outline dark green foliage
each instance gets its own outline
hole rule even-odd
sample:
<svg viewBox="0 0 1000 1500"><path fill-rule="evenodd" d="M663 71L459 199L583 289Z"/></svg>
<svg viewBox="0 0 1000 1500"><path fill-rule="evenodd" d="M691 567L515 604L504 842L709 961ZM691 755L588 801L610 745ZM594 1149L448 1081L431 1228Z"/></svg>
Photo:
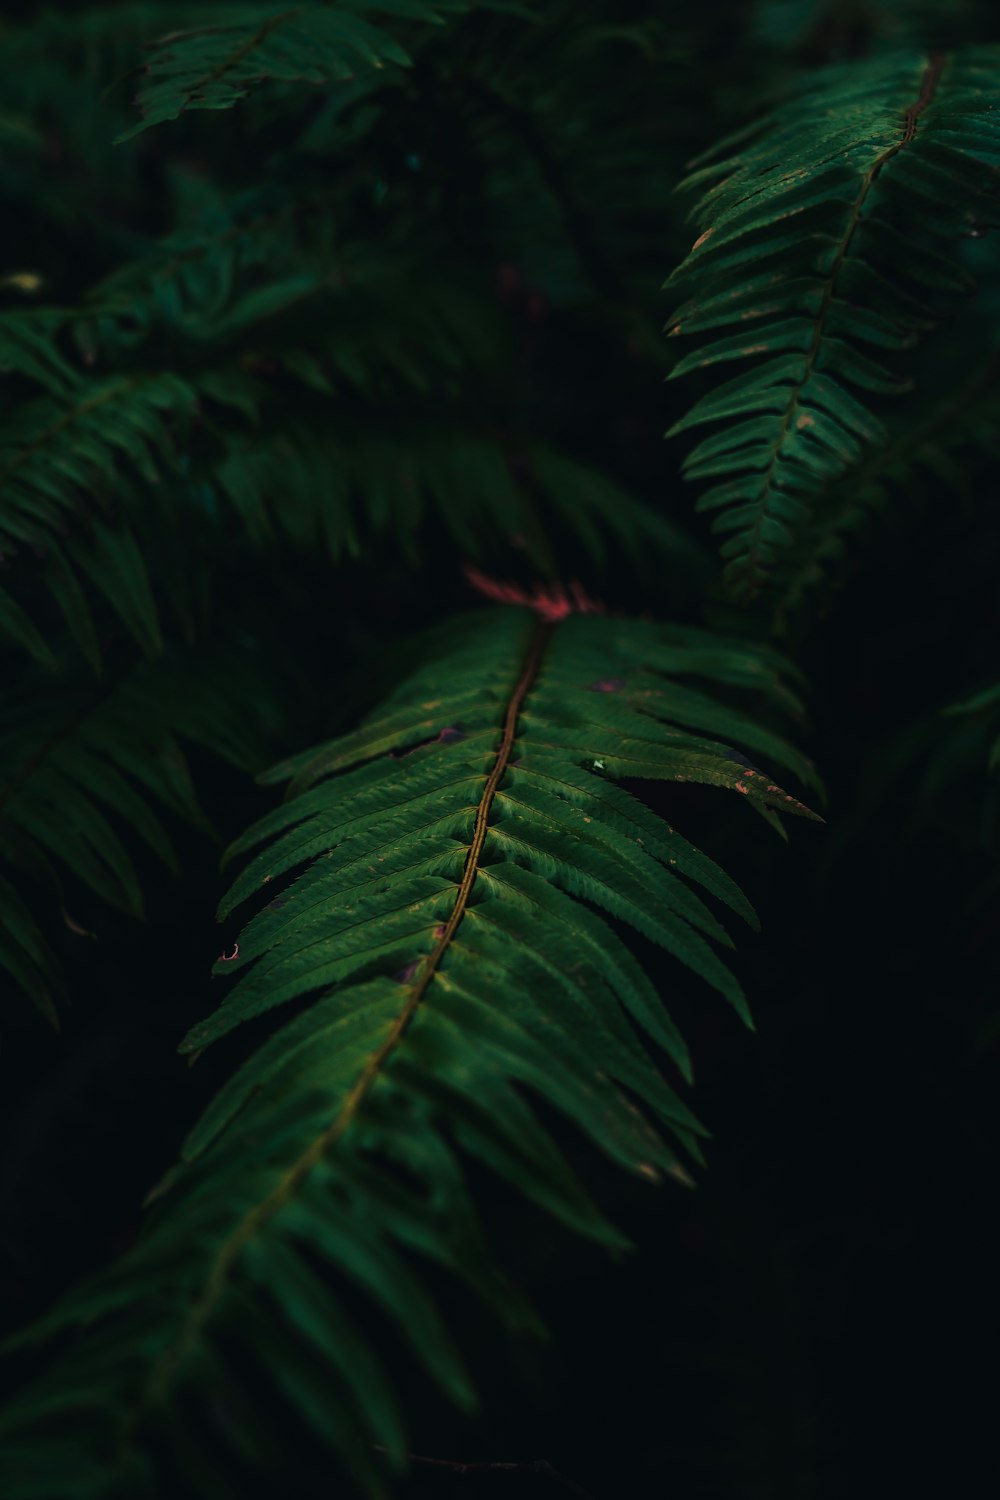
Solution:
<svg viewBox="0 0 1000 1500"><path fill-rule="evenodd" d="M669 1203L704 1178L710 1131L733 1079L718 1069L720 998L750 1027L793 994L798 1022L837 1050L856 887L873 939L859 965L883 963L879 860L925 859L922 840L954 860L993 857L998 793L991 530L983 498L996 483L1000 55L987 7L890 1L647 6L340 0L167 6L158 0L13 10L0 25L0 1064L35 1067L42 1111L108 992L146 1029L144 1005L155 994L183 1059L152 1107L168 1123L147 1149L140 1108L87 1160L88 1193L136 1140L127 1212L35 1306L14 1289L0 1491L11 1500L394 1494L431 1386L467 1414L485 1387L474 1319L491 1317L529 1366L544 1323L519 1288L536 1262L571 1301L570 1231L617 1253L645 1187ZM859 766L800 892L782 812L814 819L824 794L802 744L814 681L825 742ZM830 689L840 622L877 688L851 698ZM749 1479L715 1478L704 1493L815 1493L797 1471L786 1490L768 1462ZM743 886L767 907L762 953L730 964L732 916L759 927ZM676 1233L645 1225L668 1271L656 1271L684 1315ZM753 1141L769 1090L732 1112L732 1139ZM226 842L225 937L205 936ZM684 1367L661 1327L642 1351L649 1367ZM848 1078L823 1128L849 1129ZM984 876L968 905L983 921L997 890ZM782 1163L750 1161L746 1198ZM688 1099L707 1058L709 1108ZM963 580L954 623L940 577ZM912 847L894 804L919 808ZM127 1076L131 1059L109 1047L109 1072ZM696 506L675 477L707 482Z"/></svg>
<svg viewBox="0 0 1000 1500"><path fill-rule="evenodd" d="M1000 685L991 684L963 701L949 706L944 712L950 716L973 716L980 726L988 726L992 733L988 758L988 769L994 773L1000 766L1000 735L995 734L1000 706Z"/></svg>
<svg viewBox="0 0 1000 1500"><path fill-rule="evenodd" d="M164 658L99 682L64 675L56 681L29 678L17 692L7 691L0 716L0 866L30 877L37 907L82 937L91 936L67 912L64 882L67 877L102 902L141 918L144 901L128 845L141 840L158 858L177 870L176 856L161 819L164 810L189 823L210 829L196 796L182 744L202 746L242 769L252 769L261 756L253 747L261 732L252 700L253 685L241 678L236 659ZM58 1016L51 995L55 966L33 917L5 878L6 902L0 940L0 966L54 1022Z"/></svg>
<svg viewBox="0 0 1000 1500"><path fill-rule="evenodd" d="M157 41L136 101L143 121L118 138L124 140L151 126L174 119L188 110L225 110L244 99L253 87L272 82L320 85L352 79L359 70L382 69L388 64L407 65L410 60L406 51L371 20L387 16L409 22L439 22L448 11L465 8L445 0L430 5L418 0L343 0L334 4L308 4L281 8L270 4L244 5L236 12L229 6L199 11L197 29L172 31Z"/></svg>
<svg viewBox="0 0 1000 1500"><path fill-rule="evenodd" d="M33 1340L85 1323L82 1351L8 1412L9 1453L27 1455L5 1484L8 1496L143 1493L153 1484L142 1457L153 1428L193 1385L206 1386L219 1413L211 1443L264 1443L240 1382L240 1359L273 1346L272 1382L336 1446L366 1491L381 1492L367 1444L401 1452L406 1440L389 1382L348 1314L349 1282L380 1304L448 1394L466 1404L473 1392L449 1338L400 1251L414 1251L450 1267L491 1298L501 1289L486 1263L455 1148L481 1161L571 1227L614 1247L622 1241L588 1200L520 1089L563 1112L616 1163L654 1181L664 1172L688 1180L681 1163L625 1091L697 1161L700 1125L637 1040L642 1033L690 1080L689 1052L658 994L607 919L634 927L721 993L749 1021L742 990L711 944L731 942L696 887L756 926L747 898L713 862L617 783L626 775L729 787L763 810L807 811L716 734L811 779L810 767L779 738L704 689L751 688L759 701L795 706L776 661L701 631L581 616L546 624L526 610L498 610L448 622L427 652L428 662L355 732L283 763L265 781L291 781L291 797L232 847L231 857L255 851L223 903L222 914L274 890L216 967L238 978L215 1014L192 1029L182 1049L199 1052L246 1020L306 996L313 1002L245 1061L192 1132L140 1244L109 1276L82 1290L29 1335ZM53 1457L30 1440L61 1415L81 1425Z"/></svg>
<svg viewBox="0 0 1000 1500"><path fill-rule="evenodd" d="M889 440L878 399L907 390L911 383L898 357L934 326L941 296L969 291L974 283L956 251L962 236L981 235L1000 215L1000 139L993 113L1000 55L982 47L967 55L896 54L869 63L845 65L804 83L800 92L757 127L721 145L684 185L705 189L692 215L700 235L673 278L687 296L668 325L669 334L709 338L674 367L673 376L753 361L702 398L671 430L672 435L705 424L726 424L695 447L684 463L688 478L711 480L699 508L720 512L714 528L725 534L726 575L737 594L753 597L773 573L782 552L793 546L830 486Z"/></svg>
<svg viewBox="0 0 1000 1500"><path fill-rule="evenodd" d="M541 440L519 413L515 348L489 289L464 267L430 273L415 248L361 242L348 226L371 212L356 177L330 184L305 152L290 182L277 162L273 181L227 195L198 187L192 224L153 242L83 291L78 308L10 312L0 323L0 367L16 377L0 442L0 537L36 556L22 595L0 594L0 629L36 656L44 655L37 611L52 617L51 592L78 645L95 667L100 657L93 608L109 607L148 655L162 648L164 607L187 613L190 605L165 597L176 581L150 575L148 558L161 548L163 525L177 536L182 575L197 567L186 532L236 522L241 545L267 546L277 530L298 545L323 546L335 562L362 552L368 536L385 537L414 563L443 531L465 556L483 557L490 542L503 541L548 575L558 572L553 536L574 532L582 551L598 562L609 535L634 554L701 566L691 541L599 470ZM507 362L508 390L497 390L497 366Z"/></svg>
<svg viewBox="0 0 1000 1500"><path fill-rule="evenodd" d="M849 576L850 560L869 537L873 519L891 532L893 517L904 513L910 526L933 526L939 486L945 486L958 523L973 524L980 489L1000 453L999 413L995 360L992 352L984 362L956 374L953 386L913 404L907 422L898 424L891 438L856 468L828 487L815 514L805 522L795 544L780 558L768 596L775 634L786 637L809 608L810 601Z"/></svg>

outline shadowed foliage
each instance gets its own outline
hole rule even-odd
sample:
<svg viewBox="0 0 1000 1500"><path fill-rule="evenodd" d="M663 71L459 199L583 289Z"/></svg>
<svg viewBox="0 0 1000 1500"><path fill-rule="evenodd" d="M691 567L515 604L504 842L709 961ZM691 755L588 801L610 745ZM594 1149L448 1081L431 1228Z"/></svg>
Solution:
<svg viewBox="0 0 1000 1500"><path fill-rule="evenodd" d="M880 1317L857 1311L853 1265L916 1265L904 1189L928 1176L945 1196L982 1151L979 1094L999 1028L983 959L995 939L998 729L996 535L1000 39L992 6L875 0L682 4L397 0L182 5L13 1L0 24L0 675L0 976L2 999L0 1490L5 1500L413 1496L463 1485L553 1486L564 1469L597 1496L674 1492L692 1500L835 1500L856 1481L854 1402L879 1379ZM924 1378L903 1352L883 1384Z"/></svg>

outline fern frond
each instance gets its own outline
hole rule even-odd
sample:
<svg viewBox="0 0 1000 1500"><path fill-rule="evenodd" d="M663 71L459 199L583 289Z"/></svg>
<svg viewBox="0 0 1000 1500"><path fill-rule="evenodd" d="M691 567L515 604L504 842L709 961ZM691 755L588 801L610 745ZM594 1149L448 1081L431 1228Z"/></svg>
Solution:
<svg viewBox="0 0 1000 1500"><path fill-rule="evenodd" d="M952 506L971 521L977 504L976 482L1000 456L1000 391L997 386L997 363L994 356L963 380L956 371L955 381L941 401L912 410L910 423L843 480L817 496L815 512L777 564L769 597L773 635L784 637L807 606L825 598L845 573L849 560L861 551L861 541L878 521L890 534L895 519L910 527L923 523L944 486Z"/></svg>
<svg viewBox="0 0 1000 1500"><path fill-rule="evenodd" d="M730 877L618 783L625 777L725 786L764 810L810 814L725 742L732 740L812 780L810 765L759 722L762 708L788 699L774 659L699 631L580 615L547 625L521 609L497 609L447 623L430 660L355 732L283 763L263 779L291 782L290 798L234 845L232 856L254 853L223 904L223 913L265 892L271 896L218 967L239 977L217 1012L190 1032L183 1050L196 1052L261 1012L310 996L314 1000L237 1071L188 1138L180 1167L163 1183L148 1231L121 1266L59 1307L26 1341L85 1326L71 1355L14 1404L5 1421L9 1500L45 1491L49 1499L114 1491L99 1455L111 1455L118 1489L135 1496L154 1489L147 1451L184 1446L194 1471L219 1442L255 1463L270 1449L270 1389L337 1447L365 1493L381 1493L370 1445L403 1452L402 1424L390 1387L361 1327L360 1291L390 1318L432 1378L460 1402L472 1399L467 1376L406 1256L412 1251L452 1268L493 1301L509 1301L481 1249L458 1152L475 1157L566 1224L610 1246L623 1243L582 1191L529 1102L531 1094L570 1117L614 1162L645 1178L687 1174L634 1099L696 1156L700 1126L638 1040L644 1033L689 1077L688 1049L655 990L611 922L638 930L719 991L748 1019L743 992L712 944L730 942L699 890L754 924L753 910ZM722 704L715 688L746 691L748 712ZM193 1426L190 1394L210 1391Z"/></svg>
<svg viewBox="0 0 1000 1500"><path fill-rule="evenodd" d="M84 649L94 654L93 626L76 577L81 572L106 599L145 652L155 655L162 647L159 619L147 567L128 520L120 515L123 488L122 467L148 492L159 483L162 468L174 458L172 423L189 421L197 399L194 389L176 374L117 374L95 380L75 379L63 389L10 409L0 427L0 545L8 551L24 548L47 557L46 580ZM93 528L85 524L103 511L105 524ZM69 561L68 537L78 537Z"/></svg>
<svg viewBox="0 0 1000 1500"><path fill-rule="evenodd" d="M0 715L0 868L12 882L16 871L22 896L34 889L33 907L61 912L63 882L68 878L85 894L139 919L143 914L142 894L130 849L141 843L170 868L177 868L172 843L162 815L210 830L197 798L181 743L202 747L246 770L259 735L249 690L231 661L208 655L202 661L161 659L136 666L115 681L103 684L88 680L27 681L19 691L8 689ZM34 1001L51 1012L48 987L58 967L46 948L38 925L20 896L7 903L0 933L0 962Z"/></svg>
<svg viewBox="0 0 1000 1500"><path fill-rule="evenodd" d="M190 1041L198 1048L259 1010L325 981L309 964L329 954L339 980L355 971L356 951L367 964L384 941L387 954L414 953L415 934L446 918L454 897L453 866L466 861L468 824L494 758L497 714L526 619L516 611L463 624L464 645L411 681L372 723L343 741L285 763L266 779L290 776L297 791L320 785L275 813L236 847L243 851L268 836L284 835L249 863L224 904L227 911L256 892L265 873L274 879L323 848L330 855L300 878L276 919L265 912L244 934L235 972L270 950ZM690 730L722 733L810 778L808 765L754 721L677 682L661 683L655 671L706 673L708 642L671 641L655 628L575 618L560 628L552 645L539 635L537 672L509 712L501 779L489 792L489 861L482 866L473 929L495 911L486 900L518 865L590 900L660 942L742 1006L739 988L697 933L719 929L670 869L659 869L656 854L643 851L631 799L600 787L578 770L614 777L654 775L734 787L763 807L803 811L791 796ZM387 878L396 869L420 886L422 922L400 914L401 888ZM399 768L391 753L443 737L444 747L418 752L407 768L405 809L398 807ZM335 944L328 922L331 894L352 892L362 900L348 902L342 928L350 937ZM539 929L543 950L570 959L557 932ZM318 934L309 915L318 902L323 917ZM663 833L654 845L663 854L671 840Z"/></svg>
<svg viewBox="0 0 1000 1500"><path fill-rule="evenodd" d="M440 23L446 14L464 8L454 0L341 0L336 4L306 4L279 9L266 3L213 7L196 30L174 32L159 39L152 52L137 100L143 119L117 138L121 142L156 124L172 120L187 110L228 110L263 82L324 85L352 78L360 70L382 70L388 65L408 66L410 59L404 48L369 18L389 15L409 22Z"/></svg>
<svg viewBox="0 0 1000 1500"><path fill-rule="evenodd" d="M993 110L1000 60L997 48L980 48L968 54L929 57L911 52L832 69L804 83L795 97L734 143L725 143L687 182L704 190L693 213L700 236L673 278L686 286L687 300L668 324L670 333L711 338L676 364L674 377L738 361L741 371L706 395L670 430L673 435L704 424L723 424L687 456L686 476L713 481L698 508L716 512L728 580L739 595L754 596L811 517L816 495L887 439L872 399L906 390L910 382L886 362L909 347L935 322L937 299L972 287L971 278L947 243L996 223L1000 212L1000 131Z"/></svg>
<svg viewBox="0 0 1000 1500"><path fill-rule="evenodd" d="M365 555L374 539L397 548L415 563L442 534L450 538L463 557L481 560L504 539L544 572L553 571L553 539L576 537L594 562L603 560L609 538L636 561L678 555L697 568L697 551L664 519L597 470L544 446L471 431L437 430L429 424L389 434L381 427L369 436L328 427L320 433L305 425L231 438L215 474L223 502L234 508L250 542L265 547L274 535L283 533L298 547L325 547L334 563Z"/></svg>

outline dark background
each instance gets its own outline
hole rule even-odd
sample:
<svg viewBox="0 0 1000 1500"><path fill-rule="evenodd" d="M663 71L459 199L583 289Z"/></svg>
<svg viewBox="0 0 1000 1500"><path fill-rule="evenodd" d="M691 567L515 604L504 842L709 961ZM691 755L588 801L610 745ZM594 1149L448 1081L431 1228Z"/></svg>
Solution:
<svg viewBox="0 0 1000 1500"><path fill-rule="evenodd" d="M852 553L839 586L786 643L806 675L810 725L801 734L827 785L826 826L794 824L787 849L746 809L698 788L648 796L742 883L762 916L763 936L739 935L737 964L758 1024L756 1034L652 953L644 955L689 1036L697 1074L693 1105L714 1134L695 1191L626 1182L570 1137L566 1143L601 1203L638 1247L619 1263L576 1242L484 1178L475 1184L482 1214L499 1255L541 1311L552 1335L547 1345L511 1347L498 1324L460 1301L452 1307L484 1399L481 1418L460 1420L404 1368L415 1452L432 1458L547 1461L597 1499L664 1494L695 1500L832 1500L846 1495L977 1494L995 1403L992 1345L997 1055L995 789L987 774L987 728L941 718L940 709L992 679L998 634L996 467L968 458L972 496L960 506L945 481L930 482L913 514L904 495ZM211 1056L190 1070L173 1049L213 1002L207 968L223 944L214 927L218 846L182 832L183 881L144 868L149 920L142 928L102 915L99 943L74 946L74 1001L58 1038L17 1018L0 1053L0 1310L12 1330L133 1240L143 1195L166 1167L195 1112L230 1065ZM517 378L561 435L713 546L660 435L686 397L663 391L661 366L566 314L525 276L524 294L504 302L521 351ZM275 732L278 753L338 728L373 703L399 640L452 604L473 603L454 556L432 547L418 572L389 557L353 570L330 599L321 565L301 563L270 600L274 637L299 640L294 682L316 681L332 641L345 668L336 703L297 700ZM764 48L748 62L737 22L702 39L693 82L667 104L683 150L722 131L776 62ZM527 1470L459 1473L417 1466L399 1494L530 1497L566 1493L556 1478ZM700 618L701 591L681 581L665 606L660 583L611 558L592 585L609 606ZM205 761L198 784L224 843L269 804L270 795ZM176 143L165 130L142 147L149 173L163 152L191 148L205 120ZM292 1494L329 1494L327 1475L306 1455ZM252 587L234 564L219 586L241 603ZM105 252L87 249L88 223L77 273L85 284ZM478 267L501 296L503 252ZM647 275L652 329L669 310ZM662 245L660 272L670 267L674 243Z"/></svg>

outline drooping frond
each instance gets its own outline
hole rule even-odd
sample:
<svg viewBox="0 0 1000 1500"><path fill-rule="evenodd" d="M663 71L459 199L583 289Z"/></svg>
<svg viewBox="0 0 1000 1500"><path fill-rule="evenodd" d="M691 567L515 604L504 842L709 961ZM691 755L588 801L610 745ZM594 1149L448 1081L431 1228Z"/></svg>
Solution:
<svg viewBox="0 0 1000 1500"><path fill-rule="evenodd" d="M414 562L447 536L464 557L476 559L498 544L521 550L541 572L555 572L553 540L563 532L600 564L612 539L638 560L678 561L699 572L702 557L675 527L596 468L483 418L462 389L481 360L504 346L495 307L432 284L419 295L386 302L370 267L335 293L318 273L289 278L237 295L227 261L192 284L166 249L162 277L105 284L72 330L87 356L101 363L140 356L160 336L188 340L191 376L133 370L98 374L71 365L56 338L63 322L25 314L21 342L9 339L9 364L45 383L45 394L12 404L0 429L0 543L6 542L0 599L0 632L45 664L51 661L40 596L49 592L77 644L96 668L101 654L93 604L103 601L148 655L161 650L168 587L155 529L161 514L203 525L205 503L217 514L235 511L239 546L268 547L276 533L298 547L324 546L335 562L358 556L371 538L389 537ZM288 421L289 389L299 416ZM233 370L232 350L247 351Z"/></svg>
<svg viewBox="0 0 1000 1500"><path fill-rule="evenodd" d="M566 1115L614 1161L645 1178L687 1174L647 1115L664 1125L696 1160L700 1126L648 1054L652 1042L689 1078L688 1050L668 1010L612 923L634 930L678 959L677 982L696 974L749 1017L741 988L713 945L730 941L705 896L755 924L747 899L721 869L619 783L632 778L715 784L768 811L807 812L730 743L812 779L809 765L760 719L795 702L773 657L699 631L596 616L561 618L554 604L545 623L526 610L499 608L447 623L429 645L430 660L354 733L283 763L265 781L291 781L290 798L233 846L232 855L252 854L222 908L269 896L218 966L237 980L217 1012L192 1030L184 1050L198 1052L242 1022L295 1000L313 1001L250 1057L209 1107L160 1192L148 1230L121 1265L59 1307L26 1341L80 1329L69 1355L11 1407L4 1425L8 1498L157 1493L154 1469L168 1489L174 1453L210 1494L212 1453L233 1449L252 1464L274 1450L269 1410L283 1399L337 1449L366 1493L381 1493L371 1446L405 1451L396 1400L364 1331L360 1291L396 1325L430 1375L458 1400L470 1400L468 1379L409 1260L413 1252L449 1267L498 1304L517 1307L482 1253L460 1161L468 1153L572 1227L610 1245L622 1243L586 1197L532 1108L532 1095Z"/></svg>
<svg viewBox="0 0 1000 1500"><path fill-rule="evenodd" d="M0 716L0 882L8 892L0 932L0 964L31 999L52 1015L51 990L59 966L47 949L40 930L47 911L51 926L80 929L67 915L67 881L87 895L138 918L143 915L143 898L130 849L142 844L173 869L176 860L163 815L209 829L199 805L181 743L200 746L247 770L259 737L249 689L232 662L205 654L201 660L164 658L136 666L116 680L99 684L91 678L25 679L18 689L7 688ZM18 898L5 874L18 879Z"/></svg>
<svg viewBox="0 0 1000 1500"><path fill-rule="evenodd" d="M593 467L537 444L480 432L436 428L429 423L388 435L381 427L367 435L333 427L321 433L302 425L234 439L215 472L221 503L233 506L250 542L263 546L276 534L284 534L298 546L325 547L334 563L364 555L375 538L416 561L446 535L465 558L481 560L503 540L521 552L542 572L554 571L553 540L560 535L578 540L594 562L603 559L610 538L637 562L677 555L698 566L698 554L673 526Z"/></svg>
<svg viewBox="0 0 1000 1500"><path fill-rule="evenodd" d="M445 15L463 7L454 0L340 0L333 4L304 4L282 8L258 1L239 6L213 6L194 29L161 36L152 52L136 101L143 117L139 123L118 137L121 141L190 110L226 110L262 83L324 85L353 78L358 71L381 70L388 64L406 66L410 60L407 51L372 19L388 16L409 22L440 23Z"/></svg>
<svg viewBox="0 0 1000 1500"><path fill-rule="evenodd" d="M840 67L804 81L794 97L759 125L723 145L687 182L703 190L693 214L701 233L674 277L688 298L668 324L670 334L709 338L676 364L674 376L737 363L739 372L709 392L670 431L675 434L709 423L720 429L696 445L684 464L688 478L712 482L698 506L716 513L732 589L744 597L757 593L811 515L817 494L887 439L877 399L909 387L896 358L934 324L939 299L973 285L950 243L995 223L1000 212L1000 130L993 111L1000 71L1000 50L980 47L973 53L927 56L909 52Z"/></svg>

